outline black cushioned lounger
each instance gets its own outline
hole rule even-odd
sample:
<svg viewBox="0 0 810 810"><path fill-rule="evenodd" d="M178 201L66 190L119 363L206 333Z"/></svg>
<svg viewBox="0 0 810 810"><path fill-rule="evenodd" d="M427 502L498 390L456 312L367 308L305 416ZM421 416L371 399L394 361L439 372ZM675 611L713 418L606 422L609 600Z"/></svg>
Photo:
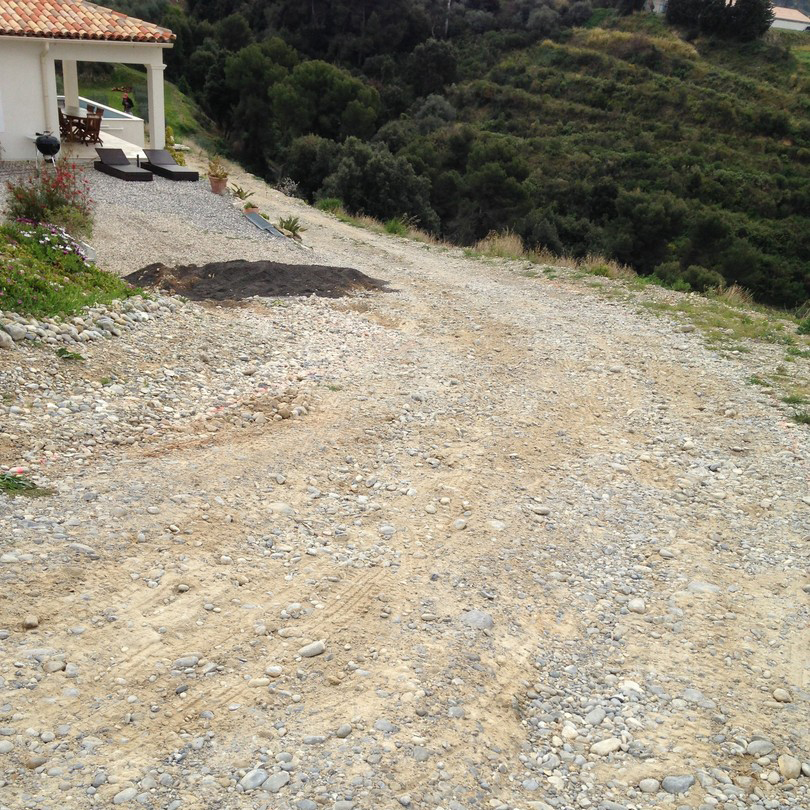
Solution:
<svg viewBox="0 0 810 810"><path fill-rule="evenodd" d="M155 150L151 149L143 149L148 159L142 165L149 170L160 176L173 180L195 181L199 180L199 173L184 166L179 165L168 151L164 149Z"/></svg>
<svg viewBox="0 0 810 810"><path fill-rule="evenodd" d="M94 162L94 168L101 172L126 181L152 181L153 177L150 171L130 163L122 149L111 148L96 148L100 160Z"/></svg>

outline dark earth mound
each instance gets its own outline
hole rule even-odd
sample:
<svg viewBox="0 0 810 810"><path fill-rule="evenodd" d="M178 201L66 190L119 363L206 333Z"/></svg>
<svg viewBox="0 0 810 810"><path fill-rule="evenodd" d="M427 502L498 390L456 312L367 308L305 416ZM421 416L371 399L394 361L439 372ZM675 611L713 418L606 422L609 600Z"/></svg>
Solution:
<svg viewBox="0 0 810 810"><path fill-rule="evenodd" d="M341 267L283 264L270 261L233 261L171 267L161 264L153 264L127 275L125 280L136 286L157 288L181 295L193 300L239 300L255 296L268 297L299 296L313 295L336 298L361 290L379 290L384 288L384 282L369 277L356 269Z"/></svg>

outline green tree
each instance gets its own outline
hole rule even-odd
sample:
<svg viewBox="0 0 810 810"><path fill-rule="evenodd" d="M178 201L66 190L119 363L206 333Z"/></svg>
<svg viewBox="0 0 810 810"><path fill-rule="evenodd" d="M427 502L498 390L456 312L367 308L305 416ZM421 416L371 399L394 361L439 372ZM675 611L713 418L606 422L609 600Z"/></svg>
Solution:
<svg viewBox="0 0 810 810"><path fill-rule="evenodd" d="M367 144L356 138L348 138L341 148L335 169L326 180L321 191L321 196L341 198L351 211L365 213L383 220L405 215L414 217L424 229L435 231L438 227L438 219L429 202L429 182L426 178L417 176L409 162L403 157L396 157L382 144Z"/></svg>
<svg viewBox="0 0 810 810"><path fill-rule="evenodd" d="M333 171L340 148L338 144L334 141L314 135L308 135L295 138L286 153L284 164L285 173L297 182L299 190L308 200L312 201L326 179Z"/></svg>
<svg viewBox="0 0 810 810"><path fill-rule="evenodd" d="M299 63L273 92L273 112L280 126L287 131L291 138L301 134L313 133L327 138L337 138L351 135L369 137L373 134L379 107L379 95L376 90L343 70L320 60L314 60Z"/></svg>
<svg viewBox="0 0 810 810"><path fill-rule="evenodd" d="M444 88L456 80L457 72L457 59L454 46L450 42L434 39L430 39L417 45L407 62L406 75L407 80L417 96L426 96L433 93L441 93Z"/></svg>
<svg viewBox="0 0 810 810"><path fill-rule="evenodd" d="M643 273L651 273L654 268L669 258L671 241L679 235L688 210L686 204L668 192L645 193L638 190L629 191L621 190L616 199L617 216L610 224L612 253L620 261L633 267Z"/></svg>
<svg viewBox="0 0 810 810"><path fill-rule="evenodd" d="M252 43L253 37L251 30L247 21L241 13L234 13L222 19L216 23L216 36L221 46L228 51L236 51Z"/></svg>
<svg viewBox="0 0 810 810"><path fill-rule="evenodd" d="M740 41L746 42L760 38L769 30L774 18L773 6L769 0L737 0L727 11L729 27L728 35Z"/></svg>

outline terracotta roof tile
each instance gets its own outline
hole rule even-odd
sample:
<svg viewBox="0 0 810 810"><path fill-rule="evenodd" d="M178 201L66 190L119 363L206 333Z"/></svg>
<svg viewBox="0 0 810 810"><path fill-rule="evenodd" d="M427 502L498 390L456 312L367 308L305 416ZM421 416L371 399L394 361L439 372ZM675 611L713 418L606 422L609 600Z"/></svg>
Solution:
<svg viewBox="0 0 810 810"><path fill-rule="evenodd" d="M0 35L9 36L126 41L168 43L174 40L175 36L170 30L82 0L0 0Z"/></svg>

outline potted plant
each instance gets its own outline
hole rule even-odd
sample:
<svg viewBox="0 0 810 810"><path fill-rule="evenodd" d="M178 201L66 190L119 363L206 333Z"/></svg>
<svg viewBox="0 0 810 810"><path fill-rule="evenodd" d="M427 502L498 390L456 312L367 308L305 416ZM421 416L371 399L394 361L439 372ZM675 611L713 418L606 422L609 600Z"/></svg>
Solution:
<svg viewBox="0 0 810 810"><path fill-rule="evenodd" d="M209 160L208 167L208 176L212 192L216 194L223 194L227 187L228 172L222 160L219 156L215 156Z"/></svg>

